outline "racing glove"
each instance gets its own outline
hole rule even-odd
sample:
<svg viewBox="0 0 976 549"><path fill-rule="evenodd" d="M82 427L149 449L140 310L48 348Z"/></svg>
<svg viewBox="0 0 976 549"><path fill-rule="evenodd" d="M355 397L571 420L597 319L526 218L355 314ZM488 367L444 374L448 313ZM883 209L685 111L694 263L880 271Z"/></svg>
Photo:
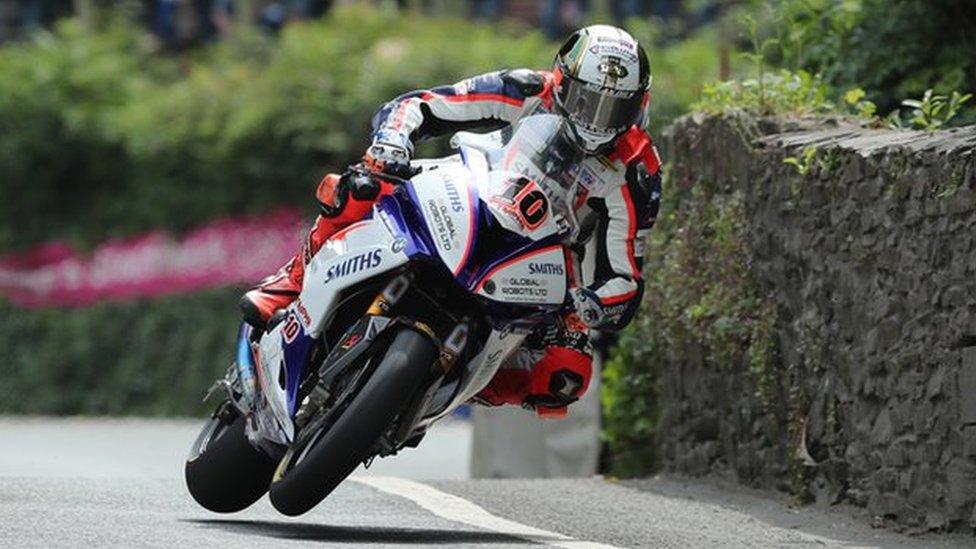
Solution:
<svg viewBox="0 0 976 549"><path fill-rule="evenodd" d="M417 173L410 165L410 151L402 146L387 142L377 141L370 146L363 159L364 165L371 171L390 175L403 179L408 179Z"/></svg>
<svg viewBox="0 0 976 549"><path fill-rule="evenodd" d="M351 168L341 175L335 174L327 174L320 183L316 195L322 216L328 218L335 218L342 214L346 206L351 199L362 201L374 201L381 190L381 184L364 171Z"/></svg>
<svg viewBox="0 0 976 549"><path fill-rule="evenodd" d="M543 358L532 369L528 396L522 402L523 407L534 411L542 418L559 418L566 416L567 406L577 401L587 388L592 374L592 360L591 355L575 348L558 346L546 347Z"/></svg>

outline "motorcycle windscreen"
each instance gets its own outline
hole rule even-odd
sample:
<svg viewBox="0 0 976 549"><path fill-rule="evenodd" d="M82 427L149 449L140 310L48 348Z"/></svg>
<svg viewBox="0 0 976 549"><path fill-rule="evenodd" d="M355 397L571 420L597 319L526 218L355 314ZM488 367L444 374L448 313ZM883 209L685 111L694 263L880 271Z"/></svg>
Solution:
<svg viewBox="0 0 976 549"><path fill-rule="evenodd" d="M579 190L577 171L582 158L580 151L568 137L565 123L560 117L552 115L535 115L521 120L508 142L503 148L489 153L490 170L482 196L495 218L508 230L536 241L558 234L566 240L572 240L579 230L574 210Z"/></svg>

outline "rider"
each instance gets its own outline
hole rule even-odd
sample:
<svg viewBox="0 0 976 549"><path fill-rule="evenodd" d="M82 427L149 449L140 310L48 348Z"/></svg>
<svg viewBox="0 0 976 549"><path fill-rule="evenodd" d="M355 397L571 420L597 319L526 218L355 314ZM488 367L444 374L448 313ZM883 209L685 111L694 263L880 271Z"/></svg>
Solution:
<svg viewBox="0 0 976 549"><path fill-rule="evenodd" d="M578 241L596 240L593 272L585 286L570 290L578 315L568 315L554 325L531 334L516 357L501 368L488 386L478 396L478 400L491 405L512 404L534 409L542 416L564 416L567 407L586 391L591 375L592 352L588 336L588 329L617 331L630 322L643 295L641 269L645 235L655 222L660 196L660 161L648 135L641 127L649 99L650 71L645 51L631 35L615 26L595 25L576 31L558 51L551 72L522 69L498 71L470 78L454 85L406 93L383 106L373 117L373 141L363 160L369 170L406 178L413 174L409 165L415 142L461 130L500 128L532 114L551 112L564 116L586 158L578 165L581 194L577 215L583 228ZM378 196L392 191L392 187L368 178L327 174L315 193L322 210L297 256L240 300L246 322L262 329L273 313L291 303L300 293L305 266L329 237L342 228L367 215Z"/></svg>

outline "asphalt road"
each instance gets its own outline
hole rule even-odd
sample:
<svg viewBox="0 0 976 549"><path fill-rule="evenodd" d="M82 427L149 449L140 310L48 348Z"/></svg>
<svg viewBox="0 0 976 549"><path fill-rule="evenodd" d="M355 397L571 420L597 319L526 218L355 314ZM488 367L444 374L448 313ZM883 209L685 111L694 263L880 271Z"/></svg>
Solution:
<svg viewBox="0 0 976 549"><path fill-rule="evenodd" d="M438 427L419 448L359 472L312 512L295 519L279 516L265 499L240 514L218 516L200 509L188 496L182 483L182 460L200 422L191 421L50 419L0 418L0 547L293 547L402 547L406 546L517 547L536 544L571 548L660 547L974 547L973 537L928 535L917 538L874 529L838 510L790 509L783 501L734 487L658 479L619 483L599 479L555 480L466 480L470 428L459 421Z"/></svg>

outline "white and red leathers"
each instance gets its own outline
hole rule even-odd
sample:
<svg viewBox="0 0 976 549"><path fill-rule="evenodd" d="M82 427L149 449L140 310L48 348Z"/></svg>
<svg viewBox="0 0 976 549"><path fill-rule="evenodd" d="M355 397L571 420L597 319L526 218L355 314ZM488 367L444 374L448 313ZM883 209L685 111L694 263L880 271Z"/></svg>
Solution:
<svg viewBox="0 0 976 549"><path fill-rule="evenodd" d="M578 166L581 192L577 200L577 215L582 229L579 241L595 240L592 279L585 281L588 292L601 310L599 325L583 326L573 317L530 336L520 354L503 367L478 399L493 405L505 404L528 405L543 415L565 415L565 406L578 398L587 388L591 374L591 349L587 335L588 327L615 332L630 322L644 293L641 272L645 236L651 228L657 214L661 189L659 172L660 160L647 132L634 125ZM527 115L555 111L553 94L558 85L559 73L523 69L494 72L470 78L454 85L407 93L385 104L373 117L373 143L401 147L412 154L414 142L463 130L488 130L504 127ZM300 254L277 275L246 295L243 302L250 301L264 320L297 296L305 264L331 234L366 214L372 201L349 198L336 216L319 216ZM319 186L317 197L326 208L333 206L337 177L328 175Z"/></svg>

